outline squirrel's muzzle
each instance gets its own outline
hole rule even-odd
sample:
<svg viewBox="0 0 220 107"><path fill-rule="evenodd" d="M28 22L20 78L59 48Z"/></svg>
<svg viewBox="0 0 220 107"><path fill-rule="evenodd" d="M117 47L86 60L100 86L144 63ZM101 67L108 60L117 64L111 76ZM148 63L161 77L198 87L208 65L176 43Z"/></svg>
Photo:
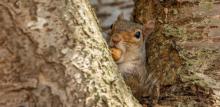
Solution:
<svg viewBox="0 0 220 107"><path fill-rule="evenodd" d="M121 40L122 39L118 36L116 35L112 37L112 41L114 44L118 44Z"/></svg>

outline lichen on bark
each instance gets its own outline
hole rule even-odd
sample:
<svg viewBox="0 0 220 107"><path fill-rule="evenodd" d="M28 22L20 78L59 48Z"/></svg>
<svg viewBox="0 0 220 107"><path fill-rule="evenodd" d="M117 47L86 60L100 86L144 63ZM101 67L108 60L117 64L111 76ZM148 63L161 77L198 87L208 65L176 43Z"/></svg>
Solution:
<svg viewBox="0 0 220 107"><path fill-rule="evenodd" d="M0 81L1 91L0 106L9 107L15 106L42 107L58 107L62 106L66 107L97 106L101 107L106 106L121 106L136 107L140 106L127 88L119 73L117 72L117 68L112 59L97 24L97 20L87 0L43 1L25 1L21 0L13 1L2 0L0 3L1 12L0 13L0 29L1 27L0 38L1 43L0 48L1 69L0 76L1 77Z"/></svg>

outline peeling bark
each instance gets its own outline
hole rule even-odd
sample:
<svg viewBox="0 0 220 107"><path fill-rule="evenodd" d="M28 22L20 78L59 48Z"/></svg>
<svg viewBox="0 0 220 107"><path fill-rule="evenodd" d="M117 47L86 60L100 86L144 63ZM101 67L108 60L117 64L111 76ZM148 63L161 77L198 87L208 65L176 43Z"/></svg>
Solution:
<svg viewBox="0 0 220 107"><path fill-rule="evenodd" d="M89 107L94 106L103 107L107 106L132 107L136 107L140 106L130 93L120 75L117 71L116 66L110 56L107 46L102 37L97 24L97 20L87 0L67 0L63 1L43 0L30 0L26 1L22 0L1 0L0 3L0 81L0 106L5 107L80 107L84 106Z"/></svg>

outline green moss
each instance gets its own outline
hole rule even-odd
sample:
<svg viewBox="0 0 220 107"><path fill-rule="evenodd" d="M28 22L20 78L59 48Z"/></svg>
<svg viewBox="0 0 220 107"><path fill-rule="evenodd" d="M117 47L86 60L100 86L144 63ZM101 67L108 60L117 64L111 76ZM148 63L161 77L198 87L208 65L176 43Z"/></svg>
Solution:
<svg viewBox="0 0 220 107"><path fill-rule="evenodd" d="M201 10L206 11L210 11L213 7L213 2L215 1L211 0L201 0L199 4Z"/></svg>
<svg viewBox="0 0 220 107"><path fill-rule="evenodd" d="M178 14L178 10L174 8L172 11L173 16L174 15L177 15Z"/></svg>
<svg viewBox="0 0 220 107"><path fill-rule="evenodd" d="M164 28L163 34L167 37L175 37L180 38L184 37L187 33L186 29L183 27L178 27L178 28L168 24L166 24L165 23Z"/></svg>

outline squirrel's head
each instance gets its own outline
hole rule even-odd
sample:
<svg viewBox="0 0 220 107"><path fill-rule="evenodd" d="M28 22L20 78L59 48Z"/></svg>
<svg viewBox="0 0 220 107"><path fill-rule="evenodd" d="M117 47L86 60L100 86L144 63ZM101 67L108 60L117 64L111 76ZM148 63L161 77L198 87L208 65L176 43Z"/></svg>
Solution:
<svg viewBox="0 0 220 107"><path fill-rule="evenodd" d="M138 51L142 51L145 44L145 41L148 37L153 31L154 27L154 21L149 21L145 24L143 25L118 18L118 19L112 26L112 30L110 38L110 47L117 48L121 50L122 52L122 57L123 58L125 54L135 54L135 51L140 52ZM120 61L124 59L122 59L120 60L118 61L122 62Z"/></svg>

